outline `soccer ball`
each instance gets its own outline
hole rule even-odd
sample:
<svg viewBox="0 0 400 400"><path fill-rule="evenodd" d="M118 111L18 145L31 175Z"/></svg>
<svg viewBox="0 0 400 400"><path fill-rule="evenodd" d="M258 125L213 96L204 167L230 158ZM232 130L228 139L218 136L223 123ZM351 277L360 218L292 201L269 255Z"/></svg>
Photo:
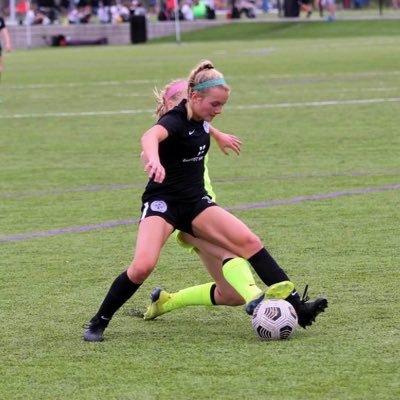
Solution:
<svg viewBox="0 0 400 400"><path fill-rule="evenodd" d="M263 340L272 340L287 339L294 334L297 326L298 320L296 312L291 304L284 300L277 300L264 300L259 303L253 312L252 321L252 325L258 337Z"/></svg>

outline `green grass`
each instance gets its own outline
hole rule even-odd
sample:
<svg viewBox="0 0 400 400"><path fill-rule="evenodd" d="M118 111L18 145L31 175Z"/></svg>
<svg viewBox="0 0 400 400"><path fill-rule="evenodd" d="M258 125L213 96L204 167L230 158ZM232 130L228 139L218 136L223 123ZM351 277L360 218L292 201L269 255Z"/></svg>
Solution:
<svg viewBox="0 0 400 400"><path fill-rule="evenodd" d="M266 23L265 20L255 20L252 22L234 22L230 24L194 31L182 33L182 39L184 42L213 41L252 40L283 39L293 39L304 38L308 39L319 38L323 38L327 39L334 38L367 37L383 35L387 36L400 35L400 25L398 20L378 20L368 20L354 21L338 20L333 23L329 23L325 21L273 22ZM163 37L150 41L153 43L163 43L171 41L173 37Z"/></svg>
<svg viewBox="0 0 400 400"><path fill-rule="evenodd" d="M231 25L234 40L121 47L44 49L5 54L5 70L0 87L0 238L133 219L139 217L140 197L146 179L139 161L139 137L153 123L152 89L175 77L185 76L200 59L209 58L223 71L232 87L231 99L214 125L240 136L243 142L242 155L225 157L212 147L209 164L219 203L224 207L391 186L390 190L234 211L260 236L300 289L308 282L312 296L327 295L331 306L309 330L300 330L290 341L265 343L258 341L242 308L187 308L149 322L130 316L133 309L145 310L152 288L161 284L170 291L210 280L198 260L182 251L171 241L163 251L159 265L134 298L121 309L106 332L106 342L97 345L81 341L82 326L95 311L112 281L130 262L137 229L133 225L1 242L0 307L1 322L0 399L200 399L344 399L394 399L400 396L398 373L399 346L398 321L400 294L398 288L400 197L394 186L400 184L398 117L400 90L400 39L389 22L379 35L336 37L259 37L254 40L235 36L236 25Z"/></svg>

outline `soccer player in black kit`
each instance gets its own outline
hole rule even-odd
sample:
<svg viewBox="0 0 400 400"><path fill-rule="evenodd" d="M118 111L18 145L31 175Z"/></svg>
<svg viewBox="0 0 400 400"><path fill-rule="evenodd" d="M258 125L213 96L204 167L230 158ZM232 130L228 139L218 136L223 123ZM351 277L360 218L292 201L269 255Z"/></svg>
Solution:
<svg viewBox="0 0 400 400"><path fill-rule="evenodd" d="M115 279L95 316L88 323L83 334L84 340L95 342L102 341L104 332L114 314L139 288L155 268L162 248L173 231L177 229L216 244L247 260L264 283L268 286L291 280L267 251L258 237L239 219L212 201L204 187L204 158L210 146L209 124L215 116L220 114L229 97L230 89L223 76L210 61L203 61L193 69L188 78L188 99L183 101L176 107L162 116L155 125L142 136L141 143L146 163L145 170L150 178L142 197L142 214L139 226L134 257L129 267ZM311 325L317 315L327 307L327 299L319 298L312 302L307 302L308 298L301 299L298 293L294 290L286 299L293 305L298 315L299 326L305 327ZM228 263L223 265L223 274L227 281L241 294L240 278L242 271L238 268L224 268ZM251 314L256 306L265 296L261 295L247 304L246 311Z"/></svg>
<svg viewBox="0 0 400 400"><path fill-rule="evenodd" d="M257 286L252 273L250 264L245 259L240 257L224 248L204 239L201 239L190 234L176 229L173 234L178 244L190 254L196 254L200 259L213 280L211 281L183 288L171 294L160 287L155 288L151 294L151 303L142 317L146 320L152 320L166 313L188 306L237 306L249 303L263 294L268 299L286 299L294 289L294 283L287 281L279 282L263 290ZM154 91L157 106L155 113L157 119L178 105L184 99L188 98L188 81L181 79L171 81L160 91ZM241 140L235 136L221 131L210 125L210 135L223 153L228 156L228 149L239 155L241 150ZM215 203L216 195L212 187L207 165L208 159L208 153L204 160L204 186L209 196ZM235 274L235 283L236 289L227 281L224 275L232 277L232 270L239 270L239 274ZM142 151L141 158L144 166L147 162Z"/></svg>

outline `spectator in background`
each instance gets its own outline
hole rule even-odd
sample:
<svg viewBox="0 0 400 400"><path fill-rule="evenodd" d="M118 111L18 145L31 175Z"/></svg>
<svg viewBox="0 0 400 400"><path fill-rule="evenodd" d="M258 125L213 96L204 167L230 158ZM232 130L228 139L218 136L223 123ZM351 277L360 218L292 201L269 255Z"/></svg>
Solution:
<svg viewBox="0 0 400 400"><path fill-rule="evenodd" d="M160 9L157 16L158 21L166 21L171 19L171 16L169 11L167 5L166 1L162 0L160 2Z"/></svg>
<svg viewBox="0 0 400 400"><path fill-rule="evenodd" d="M113 24L117 23L128 22L130 18L130 11L128 7L124 4L118 1L112 1L110 10L111 14L111 21Z"/></svg>
<svg viewBox="0 0 400 400"><path fill-rule="evenodd" d="M25 16L24 24L28 26L31 25L39 25L43 24L46 25L50 24L50 19L41 11L36 3L30 3L30 7Z"/></svg>
<svg viewBox="0 0 400 400"><path fill-rule="evenodd" d="M26 0L21 0L17 2L16 7L16 15L20 25L22 25L24 21L27 12L28 12L30 3Z"/></svg>
<svg viewBox="0 0 400 400"><path fill-rule="evenodd" d="M98 8L97 9L97 16L100 23L103 24L110 23L111 21L111 14L110 7L107 5L102 4L104 3L100 3Z"/></svg>
<svg viewBox="0 0 400 400"><path fill-rule="evenodd" d="M268 13L269 11L269 0L262 0L261 6L263 13Z"/></svg>
<svg viewBox="0 0 400 400"><path fill-rule="evenodd" d="M153 15L156 14L157 6L157 0L148 0L148 12Z"/></svg>
<svg viewBox="0 0 400 400"><path fill-rule="evenodd" d="M248 18L255 18L256 16L256 12L255 14L256 8L253 1L246 0L240 0L239 3L239 7L240 15L244 14Z"/></svg>
<svg viewBox="0 0 400 400"><path fill-rule="evenodd" d="M78 7L72 8L68 15L68 22L71 24L88 24L91 18L92 12L91 6L87 4L82 5L84 4L78 3Z"/></svg>
<svg viewBox="0 0 400 400"><path fill-rule="evenodd" d="M165 0L166 10L167 15L169 15L169 19L173 20L174 18L175 20L175 0Z"/></svg>
<svg viewBox="0 0 400 400"><path fill-rule="evenodd" d="M323 8L323 9L327 10L329 14L327 18L328 21L331 22L335 20L336 8L335 0L321 0L321 4Z"/></svg>
<svg viewBox="0 0 400 400"><path fill-rule="evenodd" d="M192 8L192 4L191 0L184 0L181 10L184 20L189 21L193 21L194 19L194 14Z"/></svg>
<svg viewBox="0 0 400 400"><path fill-rule="evenodd" d="M194 0L193 5L193 10L194 18L197 19L202 19L206 18L206 6L204 1L202 0Z"/></svg>
<svg viewBox="0 0 400 400"><path fill-rule="evenodd" d="M324 8L322 4L322 0L314 0L314 9L319 11L319 15L322 19L324 15L323 13L324 9Z"/></svg>
<svg viewBox="0 0 400 400"><path fill-rule="evenodd" d="M70 0L59 0L58 7L59 5L60 16L61 23L65 25L68 24L68 15L70 7Z"/></svg>
<svg viewBox="0 0 400 400"><path fill-rule="evenodd" d="M206 7L206 18L209 19L214 19L216 18L215 7L215 0L204 0L204 3Z"/></svg>
<svg viewBox="0 0 400 400"><path fill-rule="evenodd" d="M145 16L147 12L146 8L145 8L141 2L137 0L133 0L132 2L131 9L132 14L136 16Z"/></svg>
<svg viewBox="0 0 400 400"><path fill-rule="evenodd" d="M311 0L301 0L300 4L301 10L305 12L307 18L310 18L312 14L312 11Z"/></svg>
<svg viewBox="0 0 400 400"><path fill-rule="evenodd" d="M10 37L3 17L0 16L0 31L2 38L1 36L0 49L0 81L3 69L2 45L3 43L5 50L10 53L12 49Z"/></svg>

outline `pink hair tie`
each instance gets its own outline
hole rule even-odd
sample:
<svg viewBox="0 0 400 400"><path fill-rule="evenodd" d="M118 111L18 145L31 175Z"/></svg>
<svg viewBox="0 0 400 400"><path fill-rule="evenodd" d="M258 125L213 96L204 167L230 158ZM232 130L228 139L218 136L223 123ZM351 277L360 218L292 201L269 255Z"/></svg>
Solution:
<svg viewBox="0 0 400 400"><path fill-rule="evenodd" d="M189 83L185 80L179 80L170 86L166 93L164 97L165 101L169 100L171 98L176 95L176 94L185 90L187 90L188 84Z"/></svg>

